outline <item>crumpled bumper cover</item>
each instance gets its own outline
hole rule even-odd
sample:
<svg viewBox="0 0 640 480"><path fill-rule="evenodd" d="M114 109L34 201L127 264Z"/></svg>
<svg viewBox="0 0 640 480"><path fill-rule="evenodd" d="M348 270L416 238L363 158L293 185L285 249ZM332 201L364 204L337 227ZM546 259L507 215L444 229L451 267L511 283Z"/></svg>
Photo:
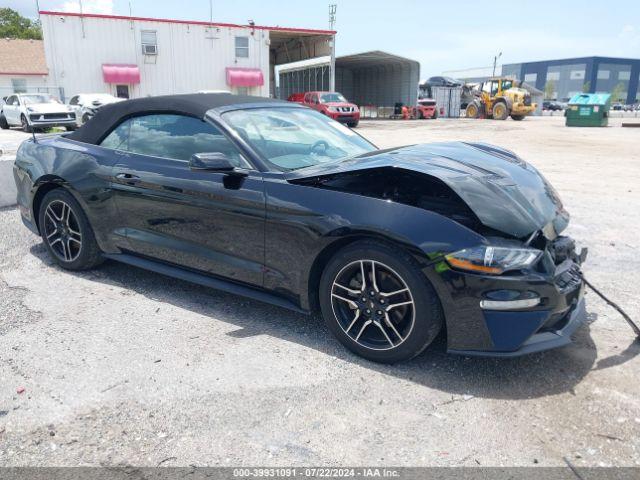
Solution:
<svg viewBox="0 0 640 480"><path fill-rule="evenodd" d="M582 325L586 318L586 311L584 295L584 287L581 288L580 294L575 304L568 313L562 327L557 330L536 331L549 319L550 312L546 311L518 312L506 312L488 311L484 313L488 330L494 342L495 350L464 350L448 349L449 353L471 356L514 357L561 347L571 343L571 335Z"/></svg>

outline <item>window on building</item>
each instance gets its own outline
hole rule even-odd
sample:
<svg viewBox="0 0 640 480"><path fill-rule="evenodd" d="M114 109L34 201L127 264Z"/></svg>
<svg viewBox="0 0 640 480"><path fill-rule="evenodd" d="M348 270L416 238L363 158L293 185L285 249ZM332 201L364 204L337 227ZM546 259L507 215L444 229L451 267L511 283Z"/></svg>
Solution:
<svg viewBox="0 0 640 480"><path fill-rule="evenodd" d="M129 99L130 97L129 86L127 85L116 85L116 97L119 98Z"/></svg>
<svg viewBox="0 0 640 480"><path fill-rule="evenodd" d="M597 75L597 79L601 80L605 80L610 78L610 71L608 70L598 70Z"/></svg>
<svg viewBox="0 0 640 480"><path fill-rule="evenodd" d="M548 71L546 77L546 81L558 81L560 78L560 72L558 71Z"/></svg>
<svg viewBox="0 0 640 480"><path fill-rule="evenodd" d="M628 71L619 71L618 75L618 79L622 81L629 81L630 79L630 74L631 72L627 70Z"/></svg>
<svg viewBox="0 0 640 480"><path fill-rule="evenodd" d="M157 31L153 30L141 30L141 38L142 50L143 54L148 55L155 55L158 53L157 40Z"/></svg>
<svg viewBox="0 0 640 480"><path fill-rule="evenodd" d="M14 94L15 93L25 93L27 92L26 79L11 79L12 86Z"/></svg>
<svg viewBox="0 0 640 480"><path fill-rule="evenodd" d="M245 58L249 57L249 38L245 36L235 36L235 56L238 58Z"/></svg>
<svg viewBox="0 0 640 480"><path fill-rule="evenodd" d="M570 73L570 79L573 80L583 80L585 77L585 71L583 70L572 70Z"/></svg>
<svg viewBox="0 0 640 480"><path fill-rule="evenodd" d="M537 73L527 73L529 74L525 74L524 79L525 82L530 83L535 83L537 80Z"/></svg>

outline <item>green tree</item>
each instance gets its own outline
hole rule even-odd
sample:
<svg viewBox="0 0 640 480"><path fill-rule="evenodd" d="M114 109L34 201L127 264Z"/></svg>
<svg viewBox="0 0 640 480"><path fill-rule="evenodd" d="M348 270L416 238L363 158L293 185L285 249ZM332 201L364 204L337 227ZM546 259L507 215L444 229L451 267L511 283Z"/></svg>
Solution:
<svg viewBox="0 0 640 480"><path fill-rule="evenodd" d="M0 8L0 38L29 39L42 39L42 33L39 21L26 18L22 16L16 11L10 8Z"/></svg>
<svg viewBox="0 0 640 480"><path fill-rule="evenodd" d="M544 88L545 94L545 99L550 100L552 100L555 92L555 82L552 80L548 80L550 81L547 81Z"/></svg>
<svg viewBox="0 0 640 480"><path fill-rule="evenodd" d="M589 93L591 88L591 83L589 82L587 82L583 84L582 91L584 93Z"/></svg>
<svg viewBox="0 0 640 480"><path fill-rule="evenodd" d="M613 102L626 101L626 98L622 98L623 96L624 90L625 88L624 83L620 82L612 89L611 94L611 101Z"/></svg>

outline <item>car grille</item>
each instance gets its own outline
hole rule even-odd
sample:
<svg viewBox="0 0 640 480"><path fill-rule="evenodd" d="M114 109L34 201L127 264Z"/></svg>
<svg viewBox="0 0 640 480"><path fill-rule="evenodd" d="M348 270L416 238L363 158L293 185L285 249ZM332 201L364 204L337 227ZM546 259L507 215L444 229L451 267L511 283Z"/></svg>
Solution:
<svg viewBox="0 0 640 480"><path fill-rule="evenodd" d="M553 279L555 284L559 289L561 293L566 293L576 289L582 284L582 280L583 276L579 266L572 262L572 265L567 269L563 271Z"/></svg>
<svg viewBox="0 0 640 480"><path fill-rule="evenodd" d="M37 121L58 120L67 120L76 118L74 113L48 113L46 114L31 114L30 117L32 121Z"/></svg>
<svg viewBox="0 0 640 480"><path fill-rule="evenodd" d="M345 113L352 112L354 111L354 107L346 106L342 106L344 107L335 107L337 112Z"/></svg>

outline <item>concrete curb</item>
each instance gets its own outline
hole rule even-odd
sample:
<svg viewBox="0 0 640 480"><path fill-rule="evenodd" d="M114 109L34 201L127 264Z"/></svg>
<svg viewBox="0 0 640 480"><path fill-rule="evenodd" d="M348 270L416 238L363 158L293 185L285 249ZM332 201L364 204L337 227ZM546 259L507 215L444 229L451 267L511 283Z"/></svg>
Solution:
<svg viewBox="0 0 640 480"><path fill-rule="evenodd" d="M16 205L17 191L13 175L13 170L14 158L9 157L7 158L0 158L0 207L4 207Z"/></svg>

